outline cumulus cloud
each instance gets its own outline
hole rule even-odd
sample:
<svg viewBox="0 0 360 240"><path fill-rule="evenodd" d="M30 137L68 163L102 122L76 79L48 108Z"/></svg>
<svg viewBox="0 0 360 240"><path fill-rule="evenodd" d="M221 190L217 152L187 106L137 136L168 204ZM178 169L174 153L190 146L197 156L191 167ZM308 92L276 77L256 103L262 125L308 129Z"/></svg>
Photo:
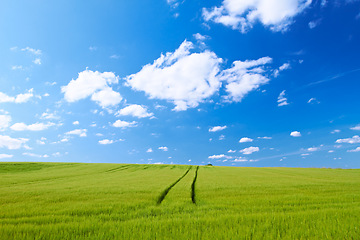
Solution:
<svg viewBox="0 0 360 240"><path fill-rule="evenodd" d="M210 128L209 131L210 132L214 132L221 131L227 128L226 124L225 126L215 126Z"/></svg>
<svg viewBox="0 0 360 240"><path fill-rule="evenodd" d="M278 106L282 106L289 105L288 101L287 103L287 98L285 96L285 90L284 90L279 94L278 98L277 103L278 101Z"/></svg>
<svg viewBox="0 0 360 240"><path fill-rule="evenodd" d="M318 20L310 21L308 24L309 28L312 29L316 28L321 22L321 19L316 19Z"/></svg>
<svg viewBox="0 0 360 240"><path fill-rule="evenodd" d="M10 136L0 135L0 148L7 148L11 150L14 149L18 149L22 147L27 148L28 148L25 144L28 140L29 139L21 138L11 138Z"/></svg>
<svg viewBox="0 0 360 240"><path fill-rule="evenodd" d="M76 135L80 137L86 137L87 135L87 129L76 129L65 133L65 135Z"/></svg>
<svg viewBox="0 0 360 240"><path fill-rule="evenodd" d="M360 124L356 125L355 127L349 128L352 130L360 130Z"/></svg>
<svg viewBox="0 0 360 240"><path fill-rule="evenodd" d="M199 53L191 53L191 50L195 48L192 42L185 40L175 52L169 52L161 56L151 64L144 65L138 73L127 76L126 79L127 85L132 87L133 90L143 91L151 98L163 99L173 102L176 106L173 110L180 111L196 107L201 102L213 95L219 88L221 84L219 79L216 76L220 69L220 63L222 63L222 59L217 57L215 53L207 50Z"/></svg>
<svg viewBox="0 0 360 240"><path fill-rule="evenodd" d="M259 22L273 31L286 31L294 21L294 17L304 11L311 4L312 0L245 0L247 1L239 0L224 0L220 7L214 7L210 9L205 9L204 7L202 14L205 21L211 21L222 24L235 30L239 30L240 32L245 33L252 28L255 23Z"/></svg>
<svg viewBox="0 0 360 240"><path fill-rule="evenodd" d="M217 93L223 84L228 95L223 98L227 101L232 101L239 102L250 92L269 82L270 70L265 65L272 62L272 58L268 57L264 57L256 60L234 61L229 69L221 70L222 59L218 57L214 52L207 50L196 52L194 50L196 46L191 42L186 40L173 52L169 52L164 55L163 54L151 64L144 65L138 73L130 75L125 78L126 84L136 91L143 91L152 99L161 99L169 101L175 104L174 111L181 111L196 107L201 103L207 100L216 93ZM199 48L203 49L205 45L201 43ZM197 34L197 38L201 39L201 36Z"/></svg>
<svg viewBox="0 0 360 240"><path fill-rule="evenodd" d="M48 129L50 127L55 125L55 123L49 122L47 123L36 123L28 125L24 123L17 123L13 124L10 128L15 131L40 131Z"/></svg>
<svg viewBox="0 0 360 240"><path fill-rule="evenodd" d="M342 131L338 129L334 129L336 130L331 131L331 134L340 133Z"/></svg>
<svg viewBox="0 0 360 240"><path fill-rule="evenodd" d="M248 160L244 158L240 157L235 159L231 162L248 162Z"/></svg>
<svg viewBox="0 0 360 240"><path fill-rule="evenodd" d="M75 102L86 98L91 96L91 100L95 101L99 105L104 108L118 105L122 99L121 95L117 92L113 91L109 84L114 84L118 83L118 77L114 73L110 72L105 72L101 73L97 71L86 70L79 73L77 79L72 79L67 86L61 86L61 92L64 93L64 97L67 102Z"/></svg>
<svg viewBox="0 0 360 240"><path fill-rule="evenodd" d="M119 120L116 121L111 125L118 128L124 128L133 127L137 126L137 122L134 121L130 122Z"/></svg>
<svg viewBox="0 0 360 240"><path fill-rule="evenodd" d="M233 150L230 150L232 149L228 150L228 153L235 153L237 151Z"/></svg>
<svg viewBox="0 0 360 240"><path fill-rule="evenodd" d="M135 104L132 104L118 111L115 115L118 116L131 116L135 117L140 118L152 117L154 114L150 112L148 112L147 108L143 106Z"/></svg>
<svg viewBox="0 0 360 240"><path fill-rule="evenodd" d="M75 121L71 124L75 125L79 125L80 124L79 121Z"/></svg>
<svg viewBox="0 0 360 240"><path fill-rule="evenodd" d="M158 148L159 150L168 151L168 148L166 146L162 146Z"/></svg>
<svg viewBox="0 0 360 240"><path fill-rule="evenodd" d="M337 138L336 143L349 143L351 144L360 143L360 137L357 135L353 136L352 138L338 139Z"/></svg>
<svg viewBox="0 0 360 240"><path fill-rule="evenodd" d="M252 147L245 148L239 151L242 153L246 155L253 154L251 153L257 152L259 151L259 147L255 147L251 146Z"/></svg>
<svg viewBox="0 0 360 240"><path fill-rule="evenodd" d="M11 158L13 157L13 155L7 154L0 154L0 159Z"/></svg>
<svg viewBox="0 0 360 240"><path fill-rule="evenodd" d="M347 152L360 152L360 147L355 148L357 149L348 150Z"/></svg>
<svg viewBox="0 0 360 240"><path fill-rule="evenodd" d="M9 96L7 94L0 92L0 103L12 102L15 103L23 103L27 102L34 96L33 91L33 89L31 89L26 92L26 93L16 95L15 97Z"/></svg>
<svg viewBox="0 0 360 240"><path fill-rule="evenodd" d="M228 95L226 98L228 100L232 100L236 102L239 102L250 92L269 82L271 80L265 75L266 71L264 66L272 62L272 58L268 57L264 57L256 60L234 61L231 68L223 70L220 74L219 78L222 80L227 82L225 88Z"/></svg>
<svg viewBox="0 0 360 240"><path fill-rule="evenodd" d="M40 117L42 119L59 119L59 115L58 117L55 113L44 112Z"/></svg>
<svg viewBox="0 0 360 240"><path fill-rule="evenodd" d="M29 47L25 47L27 48L22 48L21 51L27 52L33 54L33 55L37 55L38 56L42 54L42 51L40 49L36 49Z"/></svg>
<svg viewBox="0 0 360 240"><path fill-rule="evenodd" d="M290 136L295 137L301 137L301 133L298 131L294 131L290 133Z"/></svg>
<svg viewBox="0 0 360 240"><path fill-rule="evenodd" d="M0 131L2 131L6 129L10 124L11 120L11 116L7 115L0 115Z"/></svg>
<svg viewBox="0 0 360 240"><path fill-rule="evenodd" d="M239 142L242 143L249 142L253 142L253 139L246 137L244 137L240 139Z"/></svg>
<svg viewBox="0 0 360 240"><path fill-rule="evenodd" d="M153 152L153 150L154 149L150 148L149 149L148 148L146 152L149 153Z"/></svg>

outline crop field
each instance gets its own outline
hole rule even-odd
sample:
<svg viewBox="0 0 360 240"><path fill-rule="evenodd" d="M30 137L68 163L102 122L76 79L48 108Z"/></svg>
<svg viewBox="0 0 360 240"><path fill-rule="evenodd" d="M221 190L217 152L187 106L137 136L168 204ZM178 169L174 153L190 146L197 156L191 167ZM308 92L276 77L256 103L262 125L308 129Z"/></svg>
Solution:
<svg viewBox="0 0 360 240"><path fill-rule="evenodd" d="M360 239L360 170L328 169L273 168L248 168L172 165L95 164L73 163L0 163L0 239L196 239Z"/></svg>

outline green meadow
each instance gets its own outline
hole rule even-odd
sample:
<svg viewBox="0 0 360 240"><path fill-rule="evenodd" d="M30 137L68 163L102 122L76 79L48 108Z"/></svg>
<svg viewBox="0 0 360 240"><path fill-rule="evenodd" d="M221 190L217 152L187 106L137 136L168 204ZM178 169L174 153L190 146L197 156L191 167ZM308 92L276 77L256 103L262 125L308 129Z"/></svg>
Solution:
<svg viewBox="0 0 360 240"><path fill-rule="evenodd" d="M360 239L360 170L283 168L252 168L170 165L100 164L68 163L0 163L0 239L196 239Z"/></svg>

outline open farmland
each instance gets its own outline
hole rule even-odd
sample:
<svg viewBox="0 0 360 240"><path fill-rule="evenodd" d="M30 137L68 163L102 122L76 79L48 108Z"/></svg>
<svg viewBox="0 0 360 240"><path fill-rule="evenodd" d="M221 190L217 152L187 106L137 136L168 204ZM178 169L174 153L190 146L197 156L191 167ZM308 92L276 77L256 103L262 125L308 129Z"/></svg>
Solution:
<svg viewBox="0 0 360 240"><path fill-rule="evenodd" d="M169 165L92 164L76 163L0 163L0 239L360 239L359 217L360 213L360 170L324 169L267 168L239 168L225 167Z"/></svg>

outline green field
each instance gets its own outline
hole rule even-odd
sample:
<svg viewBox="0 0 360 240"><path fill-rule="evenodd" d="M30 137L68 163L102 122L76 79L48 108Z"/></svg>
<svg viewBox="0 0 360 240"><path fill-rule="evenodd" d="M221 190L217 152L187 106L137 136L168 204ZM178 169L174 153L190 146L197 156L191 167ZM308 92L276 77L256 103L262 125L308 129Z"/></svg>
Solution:
<svg viewBox="0 0 360 240"><path fill-rule="evenodd" d="M170 165L87 164L79 163L0 163L0 239L196 239L360 239L360 170L281 168L248 168Z"/></svg>

